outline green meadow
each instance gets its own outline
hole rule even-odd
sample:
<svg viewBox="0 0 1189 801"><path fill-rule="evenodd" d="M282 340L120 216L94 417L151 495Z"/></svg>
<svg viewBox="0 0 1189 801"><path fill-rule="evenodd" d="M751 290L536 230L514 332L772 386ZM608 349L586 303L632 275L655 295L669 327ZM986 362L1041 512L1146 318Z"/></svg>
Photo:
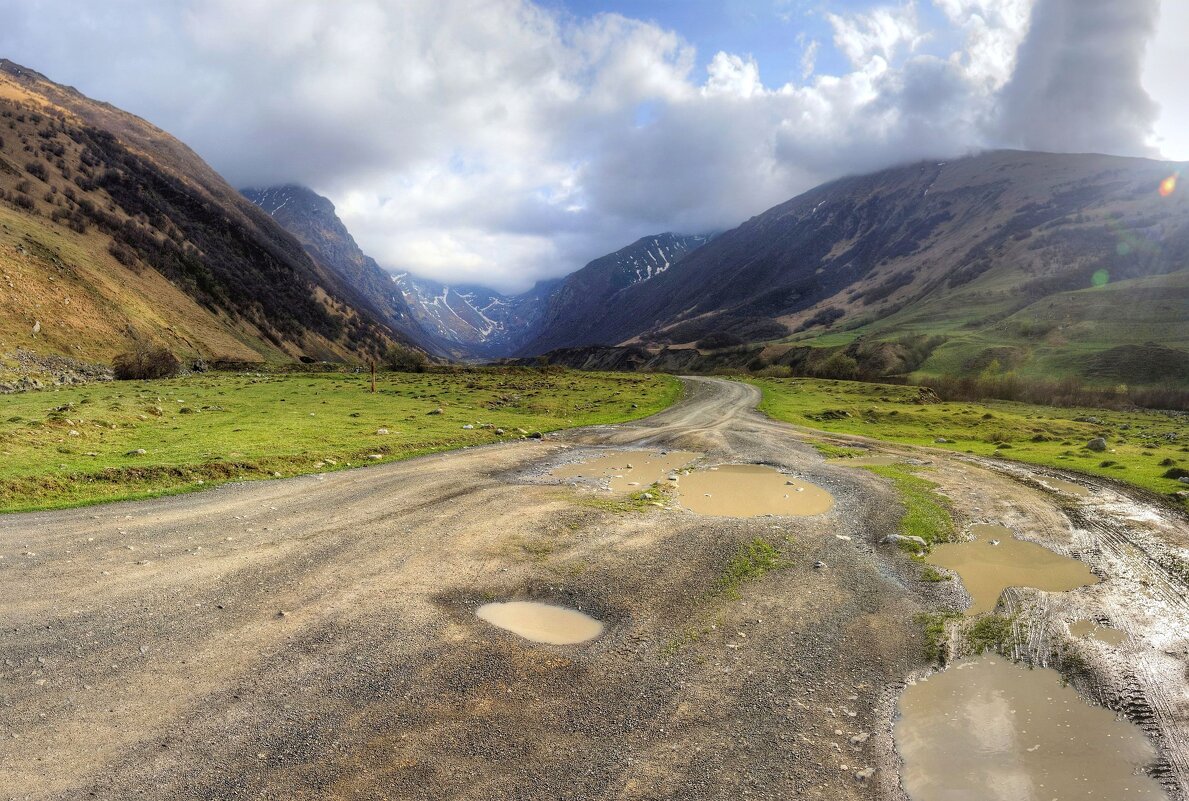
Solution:
<svg viewBox="0 0 1189 801"><path fill-rule="evenodd" d="M462 447L487 444L569 427L620 422L650 415L672 404L681 394L681 384L671 376L572 372L523 368L473 369L416 373L380 373L372 395L369 375L342 372L269 374L209 373L168 380L116 382L0 396L0 512L44 509L197 490L232 481L301 475L396 460Z"/></svg>
<svg viewBox="0 0 1189 801"><path fill-rule="evenodd" d="M922 402L930 396L911 386L796 378L750 379L764 393L760 410L776 419L826 432L860 435L880 440L1001 458L1110 478L1161 494L1184 505L1175 493L1189 487L1176 479L1179 474L1189 475L1189 414L1170 412L1059 408L1004 401L966 402ZM1085 446L1099 436L1106 441L1106 451L1096 452Z"/></svg>

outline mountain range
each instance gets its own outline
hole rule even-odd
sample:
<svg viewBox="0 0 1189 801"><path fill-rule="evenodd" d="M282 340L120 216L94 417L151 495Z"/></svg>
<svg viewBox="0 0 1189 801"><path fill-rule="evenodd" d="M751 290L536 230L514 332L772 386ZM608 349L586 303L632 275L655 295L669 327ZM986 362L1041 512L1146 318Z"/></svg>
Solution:
<svg viewBox="0 0 1189 801"><path fill-rule="evenodd" d="M449 360L549 359L578 364L647 365L669 369L783 368L812 373L826 363L865 375L912 376L1010 373L1027 378L1074 376L1100 384L1189 383L1189 196L1171 181L1186 165L1101 155L994 151L950 161L926 161L826 183L716 235L661 233L641 238L567 275L512 296L478 286L449 286L367 257L326 198L305 187L290 185L236 191L184 144L149 123L10 62L0 60L0 357L22 349L101 362L141 341L161 343L183 356L229 361L367 360L397 342Z"/></svg>

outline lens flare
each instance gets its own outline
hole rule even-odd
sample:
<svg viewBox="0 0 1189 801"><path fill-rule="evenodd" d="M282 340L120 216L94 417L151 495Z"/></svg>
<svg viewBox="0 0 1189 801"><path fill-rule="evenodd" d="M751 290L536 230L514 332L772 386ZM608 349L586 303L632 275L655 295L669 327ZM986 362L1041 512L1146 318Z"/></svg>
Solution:
<svg viewBox="0 0 1189 801"><path fill-rule="evenodd" d="M1159 186L1159 194L1163 197L1169 197L1175 191L1177 184L1178 176L1174 173L1162 181Z"/></svg>

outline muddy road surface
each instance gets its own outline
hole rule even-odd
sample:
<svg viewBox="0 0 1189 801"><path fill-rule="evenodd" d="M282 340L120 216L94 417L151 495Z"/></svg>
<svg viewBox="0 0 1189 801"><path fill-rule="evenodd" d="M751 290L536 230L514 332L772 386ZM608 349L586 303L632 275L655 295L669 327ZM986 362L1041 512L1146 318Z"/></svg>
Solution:
<svg viewBox="0 0 1189 801"><path fill-rule="evenodd" d="M689 379L683 402L648 420L311 477L225 486L202 494L0 519L0 799L902 799L891 719L905 679L924 670L916 613L968 602L957 582L920 582L920 566L879 539L895 530L901 511L892 487L868 471L824 461L799 431L756 414L757 390L725 380ZM1184 520L1113 488L1087 484L1092 494L1070 502L1018 467L929 453L929 474L954 501L960 524L995 523L1090 564L1102 582L1069 593L1007 592L1004 602L1017 611L1020 655L1041 661L1080 648L1079 690L1141 721L1160 755L1153 769L1174 801L1184 801L1189 711L1186 588L1177 559L1189 556ZM831 493L835 503L821 515L735 519L695 515L658 491L657 505L628 503L597 481L550 478L550 470L612 449L678 449L704 454L694 466L763 462ZM475 616L481 605L505 601L536 601L580 611L604 624L600 637L571 646L532 642ZM779 548L784 566L734 590L723 581L741 547L759 538ZM1127 633L1123 651L1091 637L1072 642L1064 620L1092 619ZM922 457L921 452L888 447L880 455Z"/></svg>

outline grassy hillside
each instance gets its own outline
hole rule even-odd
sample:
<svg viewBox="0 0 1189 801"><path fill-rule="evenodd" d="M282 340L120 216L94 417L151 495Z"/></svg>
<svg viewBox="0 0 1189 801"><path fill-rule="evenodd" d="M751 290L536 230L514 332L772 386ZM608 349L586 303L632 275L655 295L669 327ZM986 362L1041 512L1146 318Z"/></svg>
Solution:
<svg viewBox="0 0 1189 801"><path fill-rule="evenodd" d="M385 373L378 377L378 393L370 394L370 377L355 373L257 374L209 374L176 380L95 384L48 392L32 392L4 397L0 430L0 512L57 507L194 490L228 481L299 475L404 458L463 446L485 444L566 427L617 422L653 414L677 400L681 383L669 376L584 373L522 369L476 369L419 374Z"/></svg>
<svg viewBox="0 0 1189 801"><path fill-rule="evenodd" d="M292 360L304 355L320 359L350 360L377 353L398 335L379 322L355 289L309 257L289 233L241 196L185 145L143 120L85 96L11 62L0 61L0 355L18 348L106 361L114 353L146 341L164 345L181 356L255 361Z"/></svg>
<svg viewBox="0 0 1189 801"><path fill-rule="evenodd" d="M997 457L1105 477L1166 495L1189 488L1168 473L1183 469L1189 475L1189 436L1186 432L1187 414L1144 411L1123 412L1094 409L1068 409L998 401L979 403L922 403L923 394L918 387L815 379L753 379L763 392L761 411L776 419L823 431L860 435L880 440ZM1085 447L1090 440L1102 436L1107 442L1106 452L1095 452Z"/></svg>

